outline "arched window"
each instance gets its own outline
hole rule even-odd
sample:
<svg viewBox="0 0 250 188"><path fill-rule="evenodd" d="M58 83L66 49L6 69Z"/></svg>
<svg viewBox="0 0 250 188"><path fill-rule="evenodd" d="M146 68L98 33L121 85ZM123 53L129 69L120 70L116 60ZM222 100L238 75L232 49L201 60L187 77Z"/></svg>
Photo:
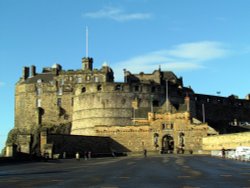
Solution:
<svg viewBox="0 0 250 188"><path fill-rule="evenodd" d="M98 91L101 91L102 89L102 85L98 85L97 88Z"/></svg>
<svg viewBox="0 0 250 188"><path fill-rule="evenodd" d="M86 91L86 87L83 87L81 91L83 93L87 92Z"/></svg>

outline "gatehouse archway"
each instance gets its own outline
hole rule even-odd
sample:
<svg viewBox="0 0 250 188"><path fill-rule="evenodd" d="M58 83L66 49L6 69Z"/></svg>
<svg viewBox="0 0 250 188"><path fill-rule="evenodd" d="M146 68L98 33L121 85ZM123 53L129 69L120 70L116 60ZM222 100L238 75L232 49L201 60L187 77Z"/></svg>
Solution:
<svg viewBox="0 0 250 188"><path fill-rule="evenodd" d="M161 152L162 154L167 153L173 153L174 149L174 140L172 136L168 134L164 136L163 135L162 142L162 147Z"/></svg>

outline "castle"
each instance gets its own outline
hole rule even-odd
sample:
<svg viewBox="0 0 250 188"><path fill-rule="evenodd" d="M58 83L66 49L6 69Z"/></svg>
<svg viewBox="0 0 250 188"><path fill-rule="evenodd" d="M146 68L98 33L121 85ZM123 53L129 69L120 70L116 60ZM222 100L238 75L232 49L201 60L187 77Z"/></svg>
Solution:
<svg viewBox="0 0 250 188"><path fill-rule="evenodd" d="M74 143L69 146L76 145L76 150L80 150L87 141L91 139L91 144L83 147L95 147L103 142L100 138L106 138L104 146L112 151L130 151L134 152L143 150L167 152L178 152L180 148L191 152L201 150L201 138L215 134L242 131L236 125L240 122L250 122L250 100L239 99L234 96L225 97L197 94L189 87L183 86L183 80L170 71L155 70L152 74L146 74L142 72L138 74L133 74L124 68L124 82L115 82L113 70L106 63L99 69L93 69L93 58L86 57L82 59L82 70L63 70L61 65L56 64L51 67L43 68L42 73L36 73L36 66L24 67L22 76L16 85L15 96L15 127L10 133L6 145L15 145L18 151L29 153L49 153L76 152L66 147L67 143ZM107 141L108 137L112 140Z"/></svg>

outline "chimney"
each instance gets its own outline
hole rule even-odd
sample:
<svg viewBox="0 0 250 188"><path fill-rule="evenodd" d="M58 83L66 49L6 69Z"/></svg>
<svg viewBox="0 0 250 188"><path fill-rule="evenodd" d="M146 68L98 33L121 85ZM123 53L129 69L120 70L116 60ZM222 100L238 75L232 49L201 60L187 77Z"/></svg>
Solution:
<svg viewBox="0 0 250 188"><path fill-rule="evenodd" d="M29 67L23 67L23 76L22 76L25 81L29 76Z"/></svg>
<svg viewBox="0 0 250 188"><path fill-rule="evenodd" d="M31 77L34 77L36 74L36 68L33 64L30 68L31 70L30 69L31 73L30 71Z"/></svg>

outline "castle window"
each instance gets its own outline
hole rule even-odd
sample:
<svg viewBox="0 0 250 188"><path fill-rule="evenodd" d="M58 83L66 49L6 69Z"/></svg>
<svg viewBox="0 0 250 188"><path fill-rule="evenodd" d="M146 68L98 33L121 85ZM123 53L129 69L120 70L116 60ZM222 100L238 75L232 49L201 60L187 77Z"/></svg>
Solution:
<svg viewBox="0 0 250 188"><path fill-rule="evenodd" d="M137 84L134 88L134 91L138 92L139 90L139 86Z"/></svg>
<svg viewBox="0 0 250 188"><path fill-rule="evenodd" d="M86 87L83 87L81 91L83 93L87 92L86 91Z"/></svg>
<svg viewBox="0 0 250 188"><path fill-rule="evenodd" d="M151 92L154 93L156 89L154 86L152 87L151 88Z"/></svg>
<svg viewBox="0 0 250 188"><path fill-rule="evenodd" d="M101 91L102 89L102 85L98 85L97 88L98 91Z"/></svg>
<svg viewBox="0 0 250 188"><path fill-rule="evenodd" d="M59 97L57 100L57 106L61 107L62 101L61 97L60 99Z"/></svg>
<svg viewBox="0 0 250 188"><path fill-rule="evenodd" d="M37 96L40 96L42 92L42 89L41 88L37 88L36 92Z"/></svg>
<svg viewBox="0 0 250 188"><path fill-rule="evenodd" d="M60 82L61 85L64 85L64 79L61 79Z"/></svg>
<svg viewBox="0 0 250 188"><path fill-rule="evenodd" d="M115 88L116 92L117 91L123 90L122 89L121 85L116 85Z"/></svg>
<svg viewBox="0 0 250 188"><path fill-rule="evenodd" d="M97 82L99 82L99 77L94 77L94 81Z"/></svg>
<svg viewBox="0 0 250 188"><path fill-rule="evenodd" d="M38 83L42 83L42 79L38 79L37 82Z"/></svg>
<svg viewBox="0 0 250 188"><path fill-rule="evenodd" d="M159 101L157 100L153 100L153 106L155 107L159 107Z"/></svg>
<svg viewBox="0 0 250 188"><path fill-rule="evenodd" d="M58 90L58 95L62 95L63 93L63 88L60 87Z"/></svg>
<svg viewBox="0 0 250 188"><path fill-rule="evenodd" d="M89 76L87 76L86 79L88 81L90 81L91 77Z"/></svg>
<svg viewBox="0 0 250 188"><path fill-rule="evenodd" d="M82 78L80 77L77 78L77 83L82 83Z"/></svg>
<svg viewBox="0 0 250 188"><path fill-rule="evenodd" d="M71 98L71 106L74 106L74 98Z"/></svg>
<svg viewBox="0 0 250 188"><path fill-rule="evenodd" d="M42 103L41 99L37 99L36 102L36 107L41 107L41 101Z"/></svg>
<svg viewBox="0 0 250 188"><path fill-rule="evenodd" d="M162 130L166 129L166 124L164 122L162 125Z"/></svg>

